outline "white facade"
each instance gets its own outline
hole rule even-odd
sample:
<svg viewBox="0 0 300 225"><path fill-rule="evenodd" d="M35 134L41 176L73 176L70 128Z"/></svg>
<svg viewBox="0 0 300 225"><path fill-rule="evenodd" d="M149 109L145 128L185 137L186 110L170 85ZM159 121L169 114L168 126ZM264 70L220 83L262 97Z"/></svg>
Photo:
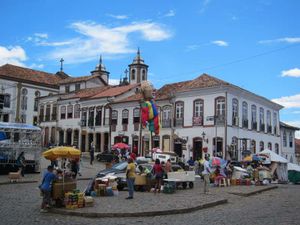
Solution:
<svg viewBox="0 0 300 225"><path fill-rule="evenodd" d="M53 94L58 93L58 89L54 88L46 87L42 85L28 83L15 81L7 79L0 79L0 83L1 93L7 96L9 104L4 105L3 111L0 117L0 121L9 122L18 122L36 125L38 113L37 110L37 100L39 96L46 96L51 93Z"/></svg>
<svg viewBox="0 0 300 225"><path fill-rule="evenodd" d="M293 127L283 123L280 124L281 142L281 150L282 148L281 156L287 159L289 162L297 164L298 163L295 152L296 147L295 138L295 131L298 130L299 130L299 128Z"/></svg>

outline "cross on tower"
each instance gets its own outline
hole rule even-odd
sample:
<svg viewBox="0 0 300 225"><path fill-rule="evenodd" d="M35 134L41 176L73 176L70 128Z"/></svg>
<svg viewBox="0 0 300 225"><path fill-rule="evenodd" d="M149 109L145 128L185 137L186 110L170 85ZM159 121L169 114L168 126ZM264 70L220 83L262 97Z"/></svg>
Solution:
<svg viewBox="0 0 300 225"><path fill-rule="evenodd" d="M61 66L60 71L63 72L63 65L64 59L62 57L60 60Z"/></svg>

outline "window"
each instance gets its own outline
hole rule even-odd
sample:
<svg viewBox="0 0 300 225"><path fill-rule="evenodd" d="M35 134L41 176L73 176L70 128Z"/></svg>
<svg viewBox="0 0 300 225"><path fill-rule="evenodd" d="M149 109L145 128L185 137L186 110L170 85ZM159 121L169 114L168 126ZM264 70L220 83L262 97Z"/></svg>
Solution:
<svg viewBox="0 0 300 225"><path fill-rule="evenodd" d="M277 114L275 111L273 114L273 123L274 131L274 135L277 135Z"/></svg>
<svg viewBox="0 0 300 225"><path fill-rule="evenodd" d="M68 93L70 92L70 87L71 86L67 85L65 87L65 92Z"/></svg>
<svg viewBox="0 0 300 225"><path fill-rule="evenodd" d="M194 110L193 125L201 125L199 126L203 125L204 106L204 103L202 99L199 99L194 101Z"/></svg>
<svg viewBox="0 0 300 225"><path fill-rule="evenodd" d="M67 108L67 117L68 119L73 118L73 105L68 105Z"/></svg>
<svg viewBox="0 0 300 225"><path fill-rule="evenodd" d="M289 147L292 148L293 146L293 138L294 140L293 135L291 131L289 134Z"/></svg>
<svg viewBox="0 0 300 225"><path fill-rule="evenodd" d="M75 104L74 109L74 118L80 118L80 104Z"/></svg>
<svg viewBox="0 0 300 225"><path fill-rule="evenodd" d="M256 152L256 141L254 140L251 141L251 147L250 145L251 151L254 155Z"/></svg>
<svg viewBox="0 0 300 225"><path fill-rule="evenodd" d="M61 106L60 108L61 112L60 119L66 119L66 106Z"/></svg>
<svg viewBox="0 0 300 225"><path fill-rule="evenodd" d="M224 124L225 120L225 109L226 111L225 102L225 98L223 97L219 97L215 99L215 114L216 118L215 120L215 124Z"/></svg>
<svg viewBox="0 0 300 225"><path fill-rule="evenodd" d="M89 110L88 125L90 127L94 127L94 107L90 107Z"/></svg>
<svg viewBox="0 0 300 225"><path fill-rule="evenodd" d="M242 123L243 128L248 128L248 106L247 102L244 101L242 104L242 117L243 125Z"/></svg>
<svg viewBox="0 0 300 225"><path fill-rule="evenodd" d="M80 89L80 83L76 83L78 84L75 84L75 91L79 91Z"/></svg>
<svg viewBox="0 0 300 225"><path fill-rule="evenodd" d="M122 119L123 131L127 131L128 123L128 121L129 111L126 109L122 111Z"/></svg>
<svg viewBox="0 0 300 225"><path fill-rule="evenodd" d="M87 124L87 112L85 107L82 112L81 119L81 126L86 126Z"/></svg>
<svg viewBox="0 0 300 225"><path fill-rule="evenodd" d="M279 154L279 144L277 143L275 143L275 153L278 154Z"/></svg>
<svg viewBox="0 0 300 225"><path fill-rule="evenodd" d="M36 126L38 125L38 118L39 117L35 116L33 118L33 125Z"/></svg>
<svg viewBox="0 0 300 225"><path fill-rule="evenodd" d="M139 108L135 108L134 110L133 108L133 123L140 123L140 109Z"/></svg>
<svg viewBox="0 0 300 225"><path fill-rule="evenodd" d="M237 99L235 98L233 99L232 100L232 125L234 126L238 126L239 124L239 117L238 119L239 113L239 107L238 103L239 104Z"/></svg>
<svg viewBox="0 0 300 225"><path fill-rule="evenodd" d="M111 124L113 125L117 125L118 123L118 111L114 110L112 112Z"/></svg>
<svg viewBox="0 0 300 225"><path fill-rule="evenodd" d="M142 79L143 81L146 80L146 72L143 68L142 73Z"/></svg>
<svg viewBox="0 0 300 225"><path fill-rule="evenodd" d="M256 105L252 105L251 108L251 118L252 128L253 130L257 130L257 110Z"/></svg>
<svg viewBox="0 0 300 225"><path fill-rule="evenodd" d="M9 94L5 94L4 97L4 105L3 106L7 108L10 108L10 95Z"/></svg>
<svg viewBox="0 0 300 225"><path fill-rule="evenodd" d="M262 140L260 143L260 151L263 151L264 149L264 142Z"/></svg>
<svg viewBox="0 0 300 225"><path fill-rule="evenodd" d="M267 112L267 132L270 133L272 132L271 119L271 113L268 109Z"/></svg>
<svg viewBox="0 0 300 225"><path fill-rule="evenodd" d="M28 92L26 88L23 88L21 92L21 109L23 110L27 110L27 96Z"/></svg>
<svg viewBox="0 0 300 225"><path fill-rule="evenodd" d="M57 118L57 106L58 105L54 104L52 110L52 120L56 120Z"/></svg>
<svg viewBox="0 0 300 225"><path fill-rule="evenodd" d="M162 111L162 128L170 128L171 126L171 107L169 106L163 106Z"/></svg>
<svg viewBox="0 0 300 225"><path fill-rule="evenodd" d="M44 120L44 106L42 106L44 105L40 106L39 118L39 122L43 122Z"/></svg>
<svg viewBox="0 0 300 225"><path fill-rule="evenodd" d="M109 125L110 123L110 109L107 105L104 109L104 121L103 125Z"/></svg>
<svg viewBox="0 0 300 225"><path fill-rule="evenodd" d="M135 80L135 69L132 69L131 72L131 80Z"/></svg>
<svg viewBox="0 0 300 225"><path fill-rule="evenodd" d="M102 107L100 106L99 105L96 109L96 115L95 124L96 126L100 126L102 122Z"/></svg>
<svg viewBox="0 0 300 225"><path fill-rule="evenodd" d="M283 132L283 147L287 147L287 137L285 129Z"/></svg>
<svg viewBox="0 0 300 225"><path fill-rule="evenodd" d="M272 143L270 142L268 142L268 149L271 150L272 150Z"/></svg>
<svg viewBox="0 0 300 225"><path fill-rule="evenodd" d="M52 105L46 105L46 110L45 121L50 121L51 106Z"/></svg>
<svg viewBox="0 0 300 225"><path fill-rule="evenodd" d="M40 92L38 91L35 92L34 107L34 111L38 111L38 99L40 96Z"/></svg>
<svg viewBox="0 0 300 225"><path fill-rule="evenodd" d="M264 132L265 131L264 116L264 110L261 106L259 111L260 115L260 131Z"/></svg>
<svg viewBox="0 0 300 225"><path fill-rule="evenodd" d="M183 125L184 111L184 103L182 102L176 102L175 105L175 126L181 126Z"/></svg>
<svg viewBox="0 0 300 225"><path fill-rule="evenodd" d="M230 149L231 151L231 159L237 161L238 159L238 138L236 137L232 137L232 141Z"/></svg>

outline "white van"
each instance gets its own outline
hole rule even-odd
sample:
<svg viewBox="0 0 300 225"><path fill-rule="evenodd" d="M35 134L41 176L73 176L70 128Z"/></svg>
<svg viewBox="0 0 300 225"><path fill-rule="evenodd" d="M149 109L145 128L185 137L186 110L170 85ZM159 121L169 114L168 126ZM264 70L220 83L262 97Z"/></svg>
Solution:
<svg viewBox="0 0 300 225"><path fill-rule="evenodd" d="M172 164L173 163L177 163L178 161L178 157L176 153L166 152L156 152L158 153L153 153L152 158L154 161L159 158L160 162L164 162L166 163L169 158Z"/></svg>

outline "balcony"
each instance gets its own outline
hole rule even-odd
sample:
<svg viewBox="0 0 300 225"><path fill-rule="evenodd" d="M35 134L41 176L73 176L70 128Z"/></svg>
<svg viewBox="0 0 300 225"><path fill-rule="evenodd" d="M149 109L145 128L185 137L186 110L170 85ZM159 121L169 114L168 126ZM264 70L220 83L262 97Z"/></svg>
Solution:
<svg viewBox="0 0 300 225"><path fill-rule="evenodd" d="M174 121L174 126L177 127L182 127L183 125L183 118L176 118Z"/></svg>
<svg viewBox="0 0 300 225"><path fill-rule="evenodd" d="M50 120L50 115L47 115L46 113L45 118L45 122L51 121Z"/></svg>
<svg viewBox="0 0 300 225"><path fill-rule="evenodd" d="M236 116L232 118L232 125L235 126L239 126L239 117Z"/></svg>
<svg viewBox="0 0 300 225"><path fill-rule="evenodd" d="M224 125L225 123L225 115L216 115L215 118L215 125Z"/></svg>
<svg viewBox="0 0 300 225"><path fill-rule="evenodd" d="M94 127L94 120L95 119L91 118L88 120L88 126L90 127Z"/></svg>
<svg viewBox="0 0 300 225"><path fill-rule="evenodd" d="M87 125L87 121L84 119L82 120L81 121L81 127L85 127Z"/></svg>
<svg viewBox="0 0 300 225"><path fill-rule="evenodd" d="M161 126L162 124L162 128L171 128L171 120L169 119L165 119L161 121L163 122L162 123Z"/></svg>
<svg viewBox="0 0 300 225"><path fill-rule="evenodd" d="M257 130L257 122L252 122L252 128L253 130Z"/></svg>
<svg viewBox="0 0 300 225"><path fill-rule="evenodd" d="M116 124L112 124L111 127L111 131L114 132L116 131Z"/></svg>
<svg viewBox="0 0 300 225"><path fill-rule="evenodd" d="M203 117L201 116L197 117L193 117L193 126L203 126Z"/></svg>
<svg viewBox="0 0 300 225"><path fill-rule="evenodd" d="M123 131L127 131L128 129L128 124L122 124L122 129Z"/></svg>
<svg viewBox="0 0 300 225"><path fill-rule="evenodd" d="M57 114L52 114L51 116L52 120L56 120L57 118Z"/></svg>
<svg viewBox="0 0 300 225"><path fill-rule="evenodd" d="M260 124L260 130L261 132L265 132L265 124Z"/></svg>
<svg viewBox="0 0 300 225"><path fill-rule="evenodd" d="M243 128L247 128L248 130L248 120L243 120Z"/></svg>
<svg viewBox="0 0 300 225"><path fill-rule="evenodd" d="M140 123L134 123L134 131L139 131Z"/></svg>
<svg viewBox="0 0 300 225"><path fill-rule="evenodd" d="M272 133L272 127L273 126L269 125L267 127L267 133Z"/></svg>

